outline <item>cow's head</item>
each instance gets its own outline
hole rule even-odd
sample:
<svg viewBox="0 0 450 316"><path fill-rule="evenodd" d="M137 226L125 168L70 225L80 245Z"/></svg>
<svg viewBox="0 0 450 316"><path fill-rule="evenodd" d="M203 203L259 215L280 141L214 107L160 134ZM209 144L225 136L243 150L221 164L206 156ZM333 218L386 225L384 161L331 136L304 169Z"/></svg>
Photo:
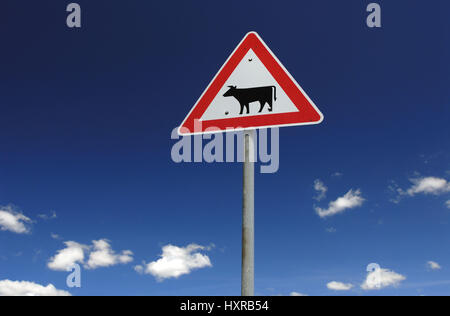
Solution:
<svg viewBox="0 0 450 316"><path fill-rule="evenodd" d="M237 88L237 86L228 86L229 90L222 96L226 97L233 96L235 95L235 92Z"/></svg>

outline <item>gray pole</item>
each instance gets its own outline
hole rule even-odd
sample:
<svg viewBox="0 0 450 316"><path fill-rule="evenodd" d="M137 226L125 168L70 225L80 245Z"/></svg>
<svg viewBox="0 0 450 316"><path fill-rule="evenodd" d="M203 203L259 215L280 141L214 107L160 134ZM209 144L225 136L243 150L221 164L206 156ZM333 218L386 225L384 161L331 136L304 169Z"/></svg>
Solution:
<svg viewBox="0 0 450 316"><path fill-rule="evenodd" d="M244 153L245 157L243 167L243 209L242 232L242 269L241 290L242 296L254 296L254 181L255 141L255 130L244 131Z"/></svg>

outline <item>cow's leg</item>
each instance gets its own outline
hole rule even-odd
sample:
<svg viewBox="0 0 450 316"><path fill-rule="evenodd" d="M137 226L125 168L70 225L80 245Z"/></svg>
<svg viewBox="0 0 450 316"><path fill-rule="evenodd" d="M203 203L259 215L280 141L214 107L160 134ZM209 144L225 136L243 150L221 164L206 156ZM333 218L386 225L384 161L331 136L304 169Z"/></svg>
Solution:
<svg viewBox="0 0 450 316"><path fill-rule="evenodd" d="M259 113L261 113L263 109L266 102L264 101L260 101L260 106Z"/></svg>
<svg viewBox="0 0 450 316"><path fill-rule="evenodd" d="M242 115L243 113L244 108L244 104L241 103L240 106L240 113L238 114Z"/></svg>
<svg viewBox="0 0 450 316"><path fill-rule="evenodd" d="M245 105L247 110L247 114L249 114L249 103L248 103Z"/></svg>
<svg viewBox="0 0 450 316"><path fill-rule="evenodd" d="M271 113L273 109L272 104L272 100L270 100L268 102L269 106L269 110Z"/></svg>

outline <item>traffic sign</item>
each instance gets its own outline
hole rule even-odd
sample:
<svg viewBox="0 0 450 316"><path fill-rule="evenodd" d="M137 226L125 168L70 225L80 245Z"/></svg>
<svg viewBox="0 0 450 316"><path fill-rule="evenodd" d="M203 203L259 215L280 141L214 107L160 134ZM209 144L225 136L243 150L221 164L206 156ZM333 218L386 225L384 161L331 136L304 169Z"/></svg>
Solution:
<svg viewBox="0 0 450 316"><path fill-rule="evenodd" d="M320 124L323 120L323 115L313 102L263 41L256 32L250 32L244 38L225 63L196 103L179 128L178 133L182 135L187 135L255 129L267 127L303 125Z"/></svg>

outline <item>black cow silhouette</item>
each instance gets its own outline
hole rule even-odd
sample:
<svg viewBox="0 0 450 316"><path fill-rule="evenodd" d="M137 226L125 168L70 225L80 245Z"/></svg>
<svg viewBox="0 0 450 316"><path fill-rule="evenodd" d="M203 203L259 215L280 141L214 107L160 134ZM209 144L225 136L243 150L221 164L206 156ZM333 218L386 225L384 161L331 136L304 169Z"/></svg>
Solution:
<svg viewBox="0 0 450 316"><path fill-rule="evenodd" d="M251 102L255 102L259 101L260 105L259 114L263 110L265 103L268 103L270 113L273 109L272 100L277 101L276 94L276 87L274 86L259 87L251 88L239 89L235 86L228 86L229 90L222 96L227 97L231 96L236 98L240 104L241 109L239 114L242 115L245 107L248 115L249 113L249 105Z"/></svg>

